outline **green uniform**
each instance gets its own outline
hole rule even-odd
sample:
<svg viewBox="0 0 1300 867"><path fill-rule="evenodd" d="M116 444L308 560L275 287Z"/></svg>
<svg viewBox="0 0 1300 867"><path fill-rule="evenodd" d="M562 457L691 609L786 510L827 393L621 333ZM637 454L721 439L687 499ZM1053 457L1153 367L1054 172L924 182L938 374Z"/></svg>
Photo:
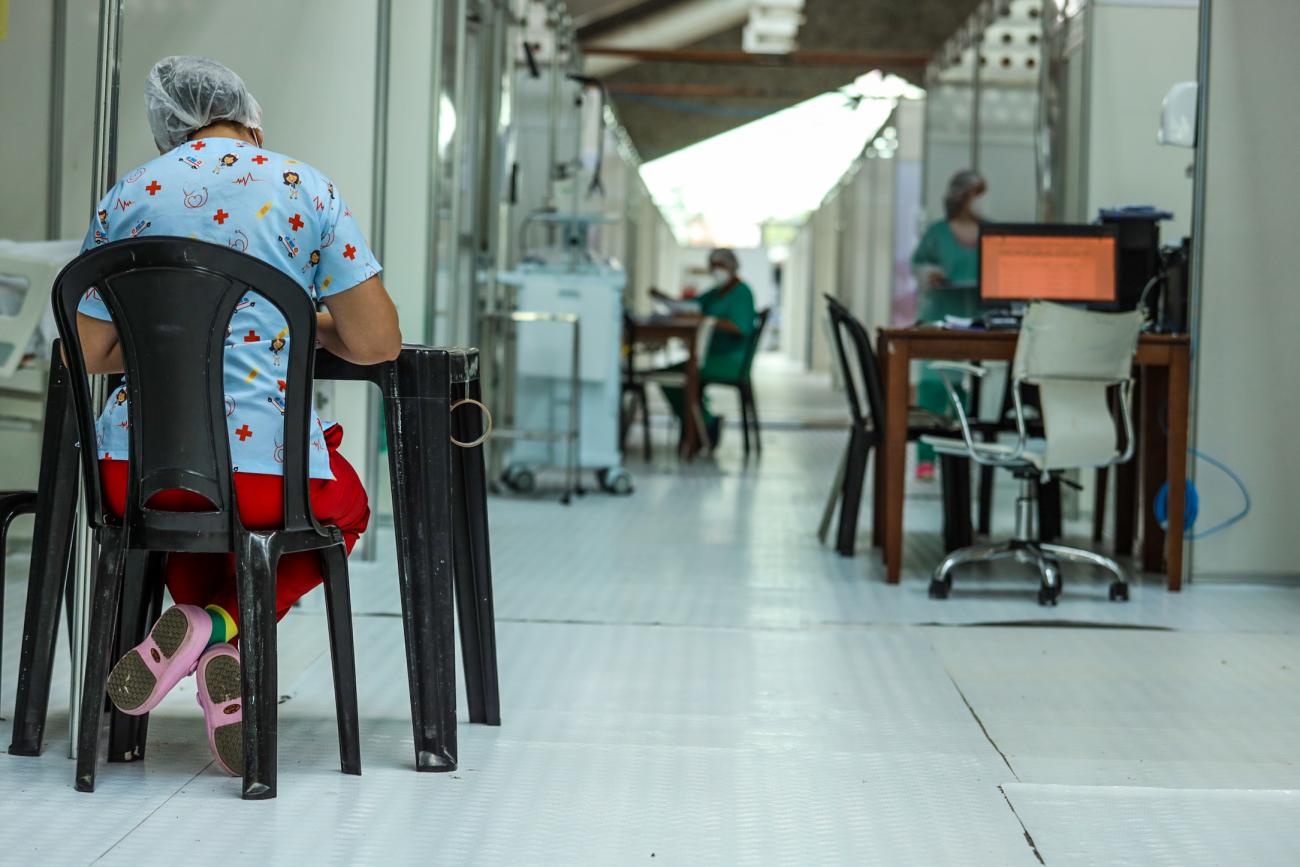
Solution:
<svg viewBox="0 0 1300 867"><path fill-rule="evenodd" d="M924 285L918 287L918 320L925 322L943 321L944 316L975 317L979 309L978 289L973 286L978 281L978 258L976 248L966 246L957 239L948 220L941 220L931 225L924 234L912 257L913 269L930 266L941 269L947 283L958 285L963 288L931 287ZM940 376L926 365L917 387L917 402L922 408L941 415L950 414L950 403ZM922 443L918 448L918 459L922 462L933 462L934 449Z"/></svg>
<svg viewBox="0 0 1300 867"><path fill-rule="evenodd" d="M716 327L700 369L701 383L718 382L735 382L742 376L747 345L754 328L755 309L752 291L742 280L726 290L722 287L715 287L696 299L701 315L727 321L736 326L740 333L736 335ZM683 415L686 400L683 389L663 386L664 395L680 419ZM701 388L701 410L706 423L711 423L713 417ZM674 369L682 369L685 365L676 365Z"/></svg>

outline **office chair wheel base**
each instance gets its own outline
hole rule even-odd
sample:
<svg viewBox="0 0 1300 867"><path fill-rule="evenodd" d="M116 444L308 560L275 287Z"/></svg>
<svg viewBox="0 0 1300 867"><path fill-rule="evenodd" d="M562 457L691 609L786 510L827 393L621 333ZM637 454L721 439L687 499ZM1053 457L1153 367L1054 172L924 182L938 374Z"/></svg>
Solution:
<svg viewBox="0 0 1300 867"><path fill-rule="evenodd" d="M1059 587L1048 587L1044 586L1039 588L1038 597L1038 603L1042 606L1056 606L1058 602L1059 591Z"/></svg>
<svg viewBox="0 0 1300 867"><path fill-rule="evenodd" d="M1109 586L1109 597L1110 601L1129 601L1129 590L1127 582L1116 580Z"/></svg>
<svg viewBox="0 0 1300 867"><path fill-rule="evenodd" d="M944 599L948 598L952 586L952 582L951 578L945 578L944 580L934 579L930 582L928 594L930 598L937 599Z"/></svg>

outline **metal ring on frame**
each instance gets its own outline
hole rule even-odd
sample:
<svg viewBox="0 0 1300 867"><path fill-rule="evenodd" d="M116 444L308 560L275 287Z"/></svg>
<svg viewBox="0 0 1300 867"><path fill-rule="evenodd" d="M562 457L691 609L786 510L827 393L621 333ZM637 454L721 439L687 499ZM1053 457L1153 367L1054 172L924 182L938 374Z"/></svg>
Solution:
<svg viewBox="0 0 1300 867"><path fill-rule="evenodd" d="M472 398L464 398L452 403L449 412L453 412L461 406L469 404L478 407L486 420L486 426L484 432L476 439L468 443L457 440L454 436L450 437L452 444L461 448L475 448L483 444L489 437L493 429L493 417L488 407L480 401Z"/></svg>

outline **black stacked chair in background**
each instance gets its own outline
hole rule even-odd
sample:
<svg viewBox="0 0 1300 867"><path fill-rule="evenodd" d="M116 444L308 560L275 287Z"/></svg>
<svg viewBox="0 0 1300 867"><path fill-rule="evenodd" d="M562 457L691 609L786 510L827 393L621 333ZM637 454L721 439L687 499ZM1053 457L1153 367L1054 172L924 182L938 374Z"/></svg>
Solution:
<svg viewBox="0 0 1300 867"><path fill-rule="evenodd" d="M826 294L832 333L851 415L851 433L835 482L828 498L819 530L819 538L825 542L836 504L841 504L836 549L845 557L854 556L859 512L868 460L874 448L878 455L884 433L884 389L875 354L866 327L833 297ZM941 461L944 545L947 552L970 544L970 461L945 457ZM924 434L949 433L955 429L950 420L916 407L909 409L908 441L916 441ZM873 543L880 538L881 510L878 502L873 510Z"/></svg>
<svg viewBox="0 0 1300 867"><path fill-rule="evenodd" d="M91 610L84 694L78 735L77 790L93 791L106 680L120 620L123 630L117 646L130 641L158 604L157 571L147 561L164 551L235 553L240 616L245 799L270 798L276 794L277 665L275 603L276 565L283 554L315 550L322 558L343 772L360 774L358 718L346 550L338 528L318 526L309 508L308 443L315 343L315 310L311 299L297 283L267 263L222 246L178 238L147 238L107 245L80 256L61 273L54 290L55 315L67 351L74 411L81 443L94 442L97 407L93 407L76 326L76 309L86 287L96 286L113 316L122 346L130 405L128 490L125 515L120 521L105 511L95 450L81 449L87 514L101 548ZM224 332L237 302L253 290L279 309L289 326L284 424L284 528L250 532L241 525L234 497L224 400ZM151 496L171 488L193 491L213 504L206 512L163 512L147 507Z"/></svg>
<svg viewBox="0 0 1300 867"><path fill-rule="evenodd" d="M748 457L751 450L751 430L755 452L762 453L760 426L752 382L752 367L766 326L770 315L770 307L756 313L753 329L746 347L746 352L739 377L735 380L717 379L704 379L701 384L702 389L711 386L728 386L737 390L741 407L744 455Z"/></svg>
<svg viewBox="0 0 1300 867"><path fill-rule="evenodd" d="M0 491L0 651L3 647L5 564L8 534L12 522L18 517L25 514L34 514L37 507L37 494L33 491Z"/></svg>
<svg viewBox="0 0 1300 867"><path fill-rule="evenodd" d="M652 448L647 388L644 380L639 377L636 367L636 352L638 344L635 319L625 313L623 319L624 330L623 344L624 348L620 408L620 450L626 453L626 441L628 432L639 411L643 426L643 457L648 464L652 458ZM631 400L630 406L628 402L629 396Z"/></svg>

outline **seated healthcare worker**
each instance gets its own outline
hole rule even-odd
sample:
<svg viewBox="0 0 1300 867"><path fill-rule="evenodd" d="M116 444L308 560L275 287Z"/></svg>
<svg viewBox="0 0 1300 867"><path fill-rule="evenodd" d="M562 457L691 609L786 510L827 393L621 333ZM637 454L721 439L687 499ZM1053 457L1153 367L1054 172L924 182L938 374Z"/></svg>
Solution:
<svg viewBox="0 0 1300 867"><path fill-rule="evenodd" d="M918 281L918 320L924 322L942 321L947 316L974 318L979 310L977 246L981 219L977 210L979 198L987 191L987 185L982 176L972 170L964 170L952 175L944 199L945 219L933 223L924 234L912 256L912 265ZM917 387L917 405L937 415L946 417L950 412L950 404L940 375L925 365ZM935 477L935 453L933 447L923 443L918 445L917 478L928 481Z"/></svg>
<svg viewBox="0 0 1300 867"><path fill-rule="evenodd" d="M318 315L318 341L329 351L359 364L373 364L397 357L401 343L396 311L378 275L380 267L335 185L315 168L263 147L261 108L238 75L214 61L198 57L170 57L159 61L147 75L145 104L160 156L127 173L100 202L82 249L142 235L192 237L242 250L280 269L329 310ZM143 643L125 654L111 671L107 690L116 707L131 715L148 713L182 679L197 670L208 741L218 765L233 776L243 774L239 655L232 642L239 629L233 562L230 555L172 553L164 577L175 606L165 611ZM242 522L252 530L282 526L282 404L277 378L287 337L285 319L268 303L251 292L240 301L227 330L225 361L226 404L235 490ZM321 523L338 526L350 552L369 520L368 499L355 471L339 453L341 427L322 424L313 409L309 472L312 510ZM117 389L96 425L103 490L109 509L121 517L126 495L128 446L126 393ZM95 374L122 371L121 347L106 307L92 288L79 307L78 322L87 368ZM323 581L317 553L288 554L278 562L276 616L281 619L296 600ZM203 510L209 504L196 494L178 490L159 493L150 505L176 511Z"/></svg>
<svg viewBox="0 0 1300 867"><path fill-rule="evenodd" d="M711 381L735 382L741 374L747 345L754 328L755 308L752 289L738 277L739 263L733 251L726 249L714 249L707 259L714 287L694 300L700 316L716 318L715 330L700 369L701 386ZM702 386L699 407L704 421L710 449L716 448L720 438L722 419L712 414ZM683 388L662 385L663 393L680 420L684 417L685 397ZM674 300L657 289L650 289L651 296L666 301ZM669 369L685 369L684 362Z"/></svg>

